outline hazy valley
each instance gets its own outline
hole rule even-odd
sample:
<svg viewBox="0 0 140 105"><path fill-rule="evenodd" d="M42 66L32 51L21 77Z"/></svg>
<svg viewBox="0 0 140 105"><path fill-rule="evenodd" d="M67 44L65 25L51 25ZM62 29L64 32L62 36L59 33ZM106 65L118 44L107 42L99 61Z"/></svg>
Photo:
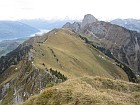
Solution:
<svg viewBox="0 0 140 105"><path fill-rule="evenodd" d="M11 21L0 21L0 31L1 29L0 33L1 37L0 35L0 57L4 55L5 55L11 51L15 49L23 42L31 37L38 35L38 36L44 34L42 33L46 33L51 30L55 28L61 28L67 21L71 21L72 22L76 20L63 20L49 21L41 19L33 19L31 20L27 20Z"/></svg>

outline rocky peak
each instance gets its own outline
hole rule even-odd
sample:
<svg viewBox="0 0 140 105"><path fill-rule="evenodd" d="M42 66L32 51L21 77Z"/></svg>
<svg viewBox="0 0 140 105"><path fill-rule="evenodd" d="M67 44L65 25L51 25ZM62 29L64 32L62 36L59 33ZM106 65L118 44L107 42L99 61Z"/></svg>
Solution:
<svg viewBox="0 0 140 105"><path fill-rule="evenodd" d="M84 27L88 24L99 21L93 16L94 15L88 14L86 15L85 15L83 20L82 21L82 27Z"/></svg>
<svg viewBox="0 0 140 105"><path fill-rule="evenodd" d="M64 28L71 28L75 30L76 32L80 32L85 26L94 22L95 22L99 21L93 16L94 15L89 14L85 15L83 20L81 21L83 22L75 22L72 24L68 22L62 27Z"/></svg>
<svg viewBox="0 0 140 105"><path fill-rule="evenodd" d="M101 43L101 44L104 48L108 49L112 52L115 57L124 63L125 63L130 66L129 67L133 68L135 73L138 74L140 74L140 33L134 32L136 31L129 30L121 26L125 25L131 21L133 20L131 19L127 20L122 20L118 19L113 22L117 21L115 22L121 25L119 26L114 24L108 23L110 22L98 21L93 15L89 14L86 14L88 15L85 15L83 20L79 25L75 24L72 24L73 27L72 28L74 30L79 33L85 35L87 38L87 35L89 35L93 36L92 40L98 39L100 41L97 43ZM71 28L72 27L64 27L65 28ZM131 26L130 24L129 26Z"/></svg>
<svg viewBox="0 0 140 105"><path fill-rule="evenodd" d="M69 22L68 22L62 27L65 28L70 28L72 24Z"/></svg>
<svg viewBox="0 0 140 105"><path fill-rule="evenodd" d="M81 27L81 23L79 22L75 22L72 24L68 22L62 27L65 28L70 28L76 31L76 32L80 32Z"/></svg>

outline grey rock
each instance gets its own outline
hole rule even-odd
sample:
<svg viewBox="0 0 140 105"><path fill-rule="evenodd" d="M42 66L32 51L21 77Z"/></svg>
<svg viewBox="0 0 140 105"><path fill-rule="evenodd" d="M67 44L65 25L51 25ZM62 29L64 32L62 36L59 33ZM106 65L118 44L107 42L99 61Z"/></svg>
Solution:
<svg viewBox="0 0 140 105"><path fill-rule="evenodd" d="M81 23L79 22L75 22L72 24L68 22L62 27L65 28L70 28L76 31L76 32L80 32L81 28Z"/></svg>
<svg viewBox="0 0 140 105"><path fill-rule="evenodd" d="M93 15L89 14L85 15L83 20L82 21L82 28L83 28L87 25L98 21Z"/></svg>
<svg viewBox="0 0 140 105"><path fill-rule="evenodd" d="M83 28L89 24L91 24L98 21L93 15L89 14L85 15L83 20L81 21L83 22L75 22L72 24L68 22L62 27L64 28L70 28L76 31L76 32L80 32Z"/></svg>

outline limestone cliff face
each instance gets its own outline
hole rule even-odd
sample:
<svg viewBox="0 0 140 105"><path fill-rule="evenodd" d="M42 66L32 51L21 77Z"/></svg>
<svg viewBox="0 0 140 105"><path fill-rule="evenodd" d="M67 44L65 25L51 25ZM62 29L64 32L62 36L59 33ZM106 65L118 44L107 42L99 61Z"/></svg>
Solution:
<svg viewBox="0 0 140 105"><path fill-rule="evenodd" d="M131 31L122 27L115 25L112 24L107 22L99 21L97 19L93 18L92 19L88 17L86 15L83 20L80 26L76 28L71 26L72 27L65 27L65 25L64 24L64 28L71 28L80 33L84 35L93 36L94 40L97 39L99 40L99 43L101 43L103 47L107 48L105 49L110 49L114 56L116 57L123 62L127 64L134 69L135 73L140 73L140 33L134 32L136 31ZM77 31L77 28L78 28L80 27L79 31Z"/></svg>
<svg viewBox="0 0 140 105"><path fill-rule="evenodd" d="M41 70L40 70L37 68L35 66L32 62L28 61L26 63L27 65L22 66L18 68L15 68L14 66L10 69L13 69L13 71L7 71L1 76L4 78L10 76L10 75L7 74L11 72L16 72L17 70L17 74L13 75L15 76L15 78L10 80L7 82L1 84L0 89L0 95L1 105L18 105L22 102L28 99L29 97L38 93L47 86L47 84L51 83L52 82L59 83L63 81L54 75L52 75L49 69ZM10 78L8 79L12 78L11 76Z"/></svg>

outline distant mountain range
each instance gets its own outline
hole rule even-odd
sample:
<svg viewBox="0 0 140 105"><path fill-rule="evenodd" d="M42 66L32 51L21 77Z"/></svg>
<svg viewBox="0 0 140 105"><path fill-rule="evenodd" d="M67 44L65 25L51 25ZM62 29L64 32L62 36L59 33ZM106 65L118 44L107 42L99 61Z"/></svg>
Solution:
<svg viewBox="0 0 140 105"><path fill-rule="evenodd" d="M60 28L68 21L73 22L76 20L57 20L49 21L41 19L33 19L31 20L27 20L11 21L0 21L0 41L3 41L1 42L0 43L0 58L2 55L6 55L9 52L13 50L20 44L22 44L20 43L24 41L21 39L27 39L27 37L29 37L34 36L35 32L37 36L39 34L45 33L50 30L56 28Z"/></svg>
<svg viewBox="0 0 140 105"><path fill-rule="evenodd" d="M29 37L30 35L40 31L40 30L37 29L26 24L16 21L0 21L0 40L9 39L20 38Z"/></svg>
<svg viewBox="0 0 140 105"><path fill-rule="evenodd" d="M28 37L32 34L36 33L43 29L44 30L50 30L56 28L60 28L68 21L73 22L76 20L56 20L52 21L54 20L50 21L52 20L49 21L41 19L33 19L31 20L27 20L11 21L0 21L0 40L9 39L15 39Z"/></svg>
<svg viewBox="0 0 140 105"><path fill-rule="evenodd" d="M134 30L135 31L140 32L140 20L134 19L114 19L116 20L112 20L111 23L114 24L124 27L130 30Z"/></svg>
<svg viewBox="0 0 140 105"><path fill-rule="evenodd" d="M36 28L39 29L44 29L51 30L55 28L61 28L65 23L69 21L69 22L73 22L77 20L52 20L38 19L32 19L30 20L20 20L20 22L24 23L31 26Z"/></svg>
<svg viewBox="0 0 140 105"><path fill-rule="evenodd" d="M79 25L81 20L80 19L78 25L77 22L79 21L75 20L50 20L50 21L42 19L34 19L30 20L26 20L12 21L0 21L0 40L8 39L21 38L27 37L30 36L30 35L40 31L40 29L53 30L51 29L57 28L61 28L65 23L69 21L69 23L74 23L75 26L79 27ZM114 19L116 20L112 20L111 23L114 24L122 26L128 29L133 30L140 32L140 20L130 19ZM75 23L73 22L78 21ZM89 22L91 21L90 19Z"/></svg>

